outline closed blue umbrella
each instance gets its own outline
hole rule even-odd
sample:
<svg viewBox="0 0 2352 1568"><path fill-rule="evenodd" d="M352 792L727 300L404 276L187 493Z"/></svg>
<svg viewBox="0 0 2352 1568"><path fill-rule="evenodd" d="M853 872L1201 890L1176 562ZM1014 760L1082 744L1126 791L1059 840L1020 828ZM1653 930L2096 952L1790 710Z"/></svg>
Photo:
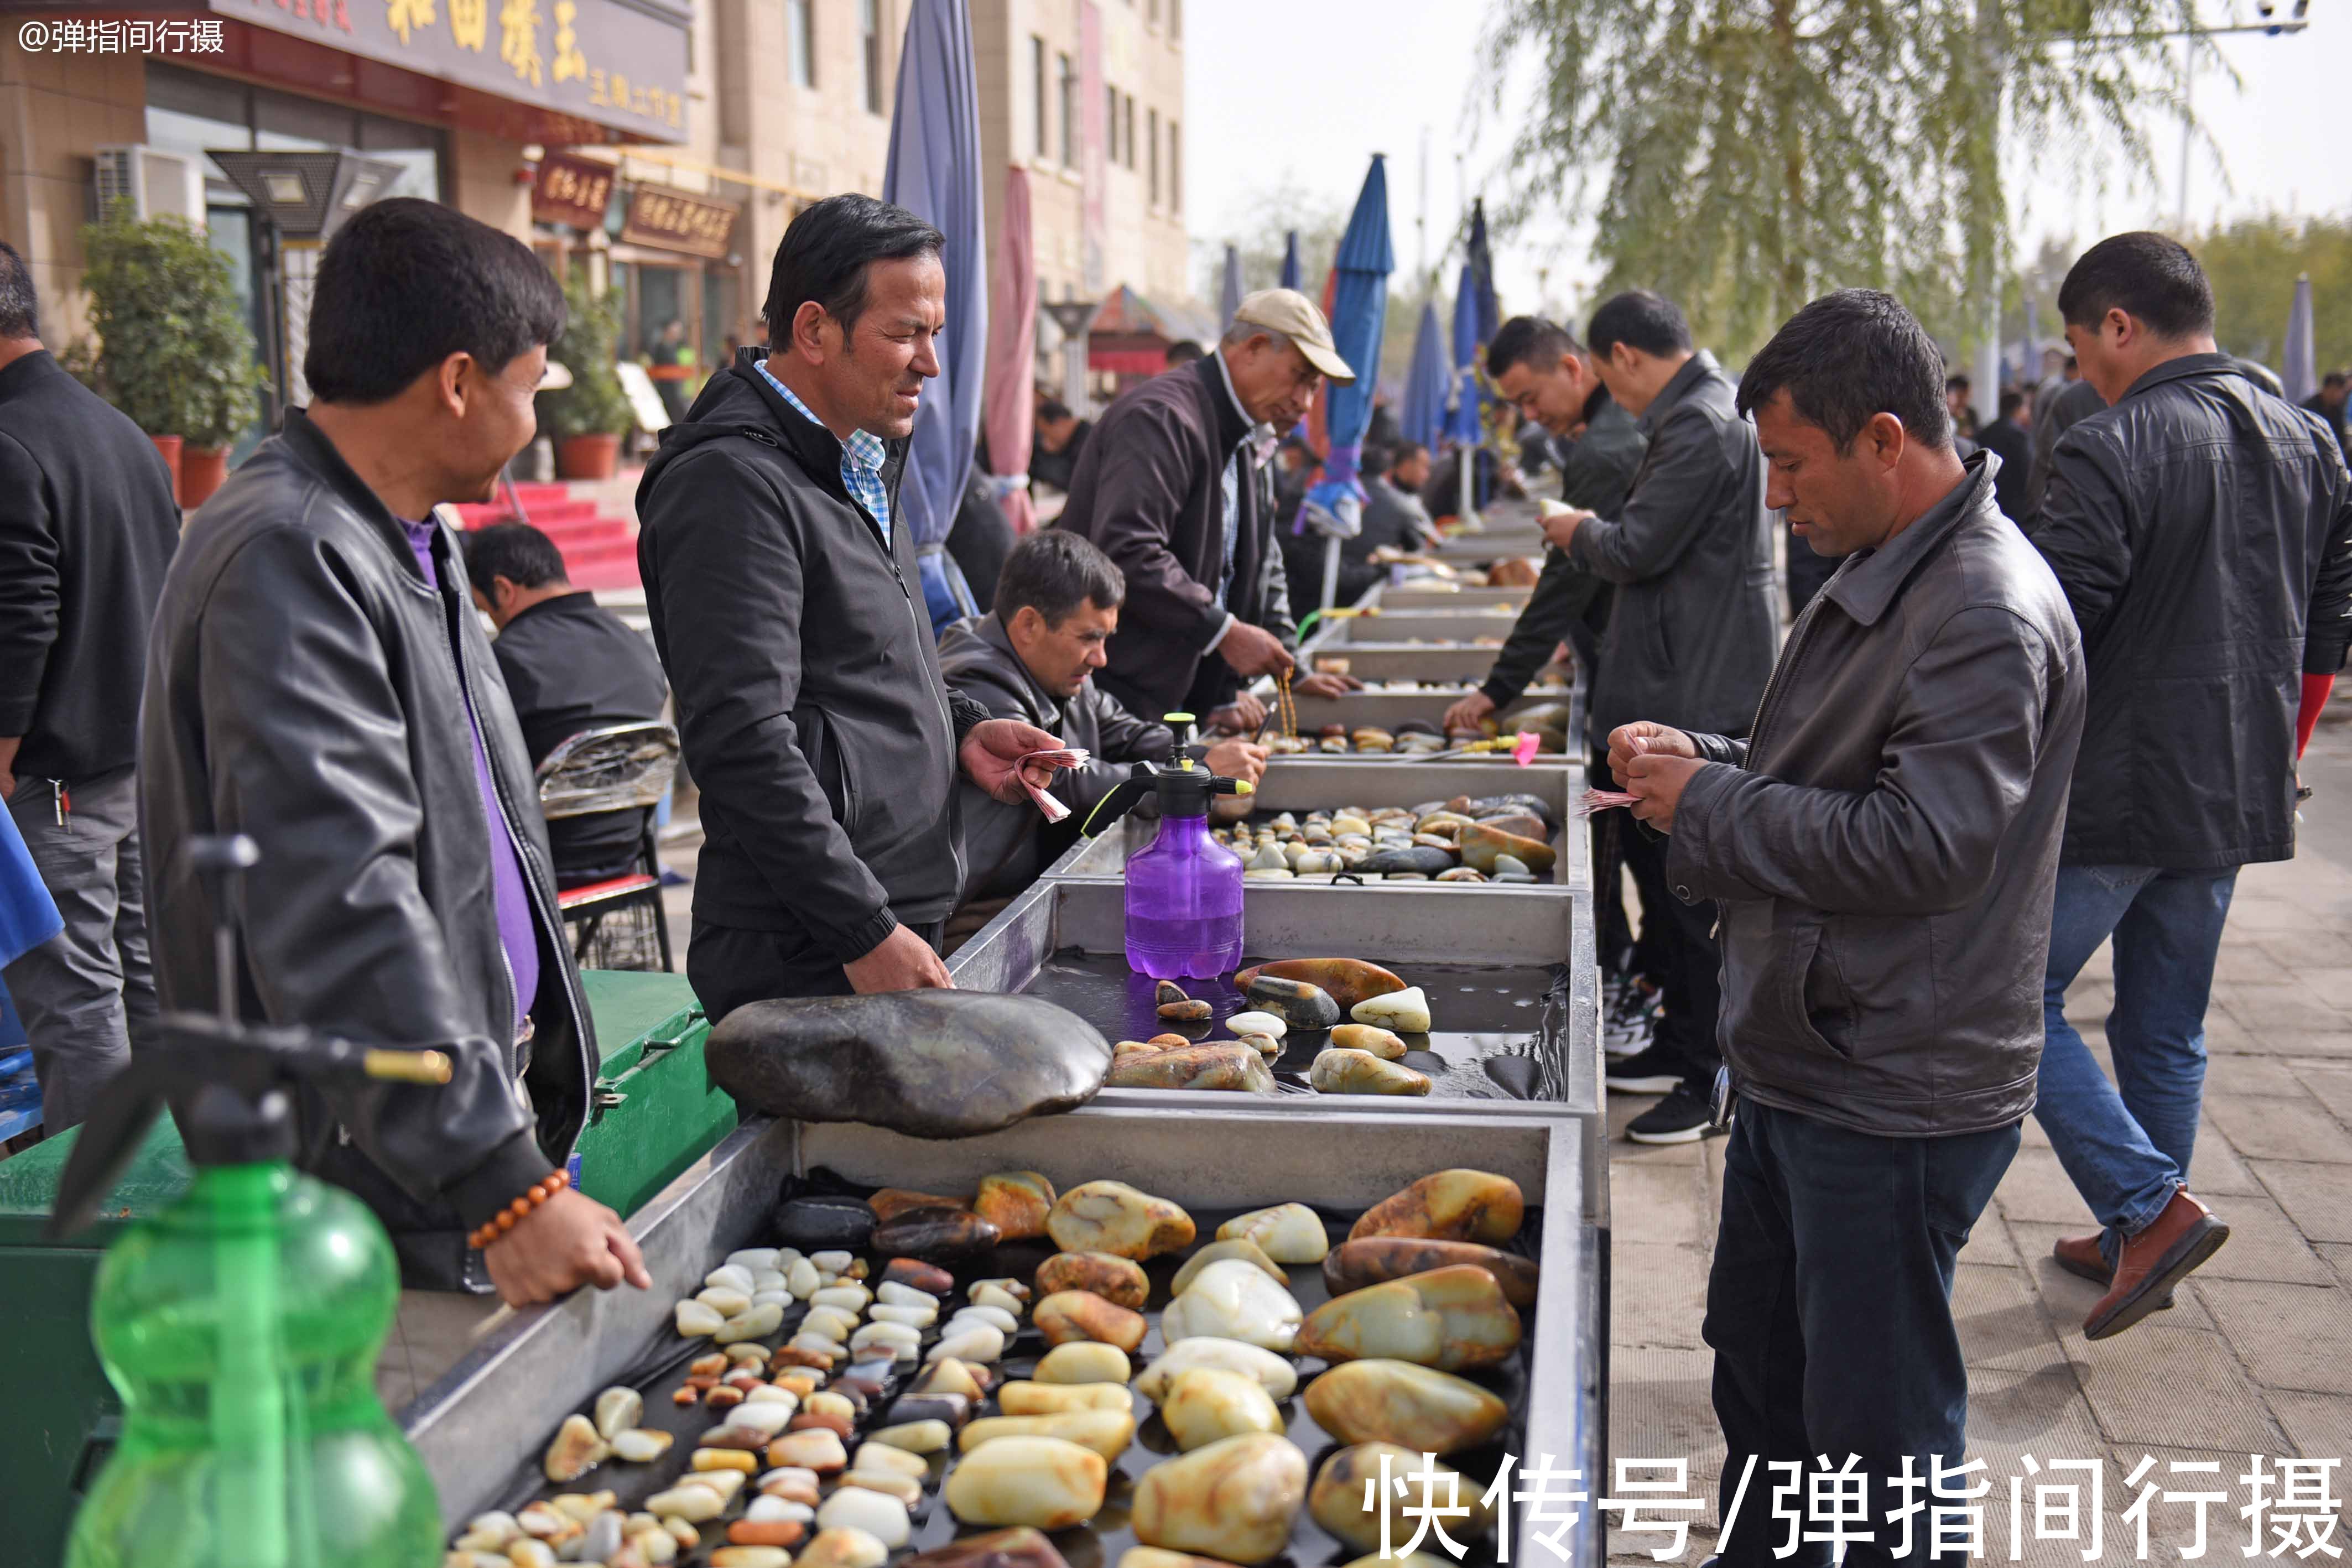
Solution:
<svg viewBox="0 0 2352 1568"><path fill-rule="evenodd" d="M1479 354L1499 324L1498 305L1493 289L1491 260L1481 201L1474 203L1465 262L1458 280L1453 326L1454 363L1455 368L1453 406L1445 432L1465 450L1476 447L1483 439L1482 396L1478 378ZM1466 518L1475 508L1474 482L1475 464L1467 458L1460 465L1461 483L1459 514Z"/></svg>
<svg viewBox="0 0 2352 1568"><path fill-rule="evenodd" d="M1357 478L1363 438L1370 423L1381 361L1388 278L1394 267L1383 157L1376 153L1334 260L1334 287L1329 319L1336 350L1357 375L1351 383L1328 387L1326 396L1326 430L1330 445L1324 463L1324 478L1307 493L1307 512L1328 538L1320 604L1329 609L1336 591L1339 541L1360 532L1365 491Z"/></svg>
<svg viewBox="0 0 2352 1568"><path fill-rule="evenodd" d="M1229 243L1225 247L1222 277L1220 306L1220 330L1230 329L1243 301L1244 294L1241 263L1236 247Z"/></svg>
<svg viewBox="0 0 2352 1568"><path fill-rule="evenodd" d="M1303 273L1299 254L1297 231L1290 230L1286 233L1285 253L1280 270L1279 287L1294 290L1300 290Z"/></svg>
<svg viewBox="0 0 2352 1568"><path fill-rule="evenodd" d="M945 332L939 343L940 376L924 388L892 526L912 528L926 604L935 629L978 612L970 590L945 547L970 476L982 409L988 331L987 288L977 89L966 0L911 0L899 70L883 189L883 196L936 225L945 236Z"/></svg>
<svg viewBox="0 0 2352 1568"><path fill-rule="evenodd" d="M1425 302L1418 326L1401 409L1400 428L1404 439L1434 449L1445 421L1450 383L1440 323L1433 302Z"/></svg>
<svg viewBox="0 0 2352 1568"><path fill-rule="evenodd" d="M2298 277L2292 303L2281 370L2284 395L2289 401L2301 403L2319 390L2315 352L2313 294L2308 274Z"/></svg>

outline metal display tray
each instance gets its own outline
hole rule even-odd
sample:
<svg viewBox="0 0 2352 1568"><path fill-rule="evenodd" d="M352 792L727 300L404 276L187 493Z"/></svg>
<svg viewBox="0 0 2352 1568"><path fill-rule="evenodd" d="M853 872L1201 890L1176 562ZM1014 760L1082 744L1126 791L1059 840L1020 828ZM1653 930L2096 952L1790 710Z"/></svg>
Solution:
<svg viewBox="0 0 2352 1568"><path fill-rule="evenodd" d="M1296 890L1321 897L1352 892L1381 895L1524 898L1549 895L1560 887L1590 887L1589 838L1571 809L1585 790L1585 768L1578 757L1555 757L1523 768L1508 761L1462 759L1421 762L1396 757L1271 757L1252 799L1255 811L1303 813L1349 805L1369 808L1405 807L1454 798L1526 793L1541 799L1560 824L1551 883L1535 887L1403 883L1303 884ZM1129 816L1092 841L1082 839L1046 872L1046 880L1122 877L1128 858L1153 841L1159 823Z"/></svg>
<svg viewBox="0 0 2352 1568"><path fill-rule="evenodd" d="M1499 605L1485 610L1381 610L1380 613L1335 618L1327 635L1318 639L1315 646L1327 651L1337 646L1366 643L1476 643L1485 638L1496 652L1517 624L1517 612Z"/></svg>
<svg viewBox="0 0 2352 1568"><path fill-rule="evenodd" d="M1303 661L1312 670L1317 661L1327 656L1346 661L1347 673L1364 682L1406 680L1473 687L1486 680L1501 648L1464 643L1419 645L1413 643L1368 641L1315 644Z"/></svg>
<svg viewBox="0 0 2352 1568"><path fill-rule="evenodd" d="M1475 688L1467 685L1457 689L1401 692L1364 691L1339 698L1295 697L1295 713L1300 735L1313 736L1327 725L1340 724L1351 730L1366 725L1393 730L1400 724L1417 720L1442 728L1446 710ZM1531 693L1506 712L1536 703L1566 702L1572 714L1571 737L1580 733L1584 695L1580 687L1568 691ZM1312 763L1323 767L1360 762L1379 763L1379 758L1310 751L1279 757L1282 764ZM1536 767L1555 767L1575 763L1574 758L1546 752L1537 758ZM1457 768L1468 763L1494 767L1496 758L1491 756L1448 759L1445 766Z"/></svg>
<svg viewBox="0 0 2352 1568"><path fill-rule="evenodd" d="M1373 1106L1306 1119L1266 1105L1193 1104L1176 1110L1091 1106L963 1141L926 1143L867 1126L753 1120L682 1175L631 1223L655 1282L652 1291L583 1291L509 1318L399 1416L435 1482L447 1528L500 1502L563 1418L672 1346L671 1310L727 1252L769 1240L769 1215L785 1179L824 1167L856 1184L969 1191L983 1174L1034 1168L1064 1189L1088 1179L1117 1178L1203 1214L1292 1200L1342 1213L1360 1209L1434 1170L1468 1166L1510 1176L1525 1194L1543 1282L1523 1337L1524 1385L1512 1432L1516 1451L1599 1473L1605 1434L1606 1236L1586 1215L1584 1126L1573 1121L1531 1117L1397 1116ZM1072 1563L1109 1562L1112 1542L1087 1525L1061 1536ZM1574 1562L1599 1562L1601 1534L1589 1517L1571 1546ZM921 1543L951 1526L934 1490ZM1513 1517L1514 1544L1525 1544L1533 1520ZM614 1484L593 1470L583 1486ZM1107 1511L1105 1533L1123 1528Z"/></svg>
<svg viewBox="0 0 2352 1568"><path fill-rule="evenodd" d="M1419 1038L1439 1059L1407 1057L1434 1080L1430 1096L1383 1098L1381 1107L1402 1116L1560 1114L1587 1124L1588 1196L1606 1201L1605 1098L1600 1067L1598 976L1591 901L1584 892L1484 896L1506 891L1444 887L1411 898L1257 882L1245 889L1245 958L1338 956L1370 959L1426 988L1439 1034ZM1042 881L1020 896L949 959L949 971L960 988L1040 994L1078 1012L1110 1038L1142 1038L1170 1027L1153 1019L1151 981L1130 973L1124 956L1124 885L1118 882ZM1196 1107L1204 1094L1222 1101L1250 1098L1228 1091L1105 1089L1096 1104ZM1365 1098L1301 1091L1281 1098L1293 1113L1315 1117L1348 1113ZM1276 1066L1283 1078L1297 1080L1325 1036L1297 1030ZM1225 1016L1244 1005L1225 978L1181 982ZM1197 1024L1182 1030L1205 1037L1217 1030Z"/></svg>
<svg viewBox="0 0 2352 1568"><path fill-rule="evenodd" d="M1408 612L1431 611L1458 613L1483 608L1506 608L1514 615L1523 609L1533 591L1527 587L1491 588L1481 584L1461 584L1449 590L1417 581L1401 583L1381 582L1369 591L1360 602L1379 605L1385 611Z"/></svg>

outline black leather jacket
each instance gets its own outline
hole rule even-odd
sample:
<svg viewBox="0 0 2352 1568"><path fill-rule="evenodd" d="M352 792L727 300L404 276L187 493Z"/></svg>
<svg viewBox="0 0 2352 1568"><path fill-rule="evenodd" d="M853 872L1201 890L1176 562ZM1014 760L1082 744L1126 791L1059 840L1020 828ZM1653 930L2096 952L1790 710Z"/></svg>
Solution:
<svg viewBox="0 0 2352 1568"><path fill-rule="evenodd" d="M1618 587L1591 694L1589 731L1598 740L1621 724L1647 718L1692 731L1745 734L1772 666L1779 625L1771 517L1764 507L1765 468L1753 427L1736 409L1734 388L1707 352L1699 352L1678 370L1640 420L1649 441L1622 510L1589 519L1574 534L1568 554L1575 566Z"/></svg>
<svg viewBox="0 0 2352 1568"><path fill-rule="evenodd" d="M1717 1039L1743 1096L1864 1132L1893 1136L1951 1135L2011 1124L2032 1109L2043 1033L2042 988L2062 823L2085 703L2081 644L2057 581L2030 544L1997 509L1986 456L1976 457L1955 490L1880 550L1850 558L1792 628L1748 741L1695 736L1710 765L1692 777L1676 809L1666 866L1675 896L1720 901L1724 988Z"/></svg>
<svg viewBox="0 0 2352 1568"><path fill-rule="evenodd" d="M2294 841L2294 727L2302 674L2336 674L2352 633L2352 486L2338 447L2321 420L2258 388L2228 355L2191 354L2152 368L2113 406L2081 420L2058 439L2050 486L2030 533L2063 588L2080 627L2092 687L2066 832L2065 862L2210 870L2291 857Z"/></svg>
<svg viewBox="0 0 2352 1568"><path fill-rule="evenodd" d="M215 1006L213 913L182 851L192 835L246 832L263 856L246 880L239 923L244 1015L375 1043L435 1045L451 1056L456 1076L438 1089L383 1084L302 1095L300 1165L362 1196L393 1230L410 1282L442 1289L461 1284L467 1232L567 1160L585 1117L598 1059L589 1014L561 925L545 831L520 732L468 591L460 551L446 528L434 542L440 591L425 584L400 523L298 410L193 519L166 580L152 633L141 729L141 815L155 981L164 1007L208 1011ZM522 861L539 939L541 975L528 1051L514 1043L514 982L499 940L488 821L469 737L469 696L497 792Z"/></svg>
<svg viewBox="0 0 2352 1568"><path fill-rule="evenodd" d="M1174 738L1167 727L1134 716L1089 679L1071 699L1057 700L1031 675L993 612L950 625L940 638L940 653L945 676L952 690L983 706L992 716L1026 722L1092 753L1092 762L1058 773L1052 791L1073 813L1062 823L1051 825L1030 801L1009 805L986 795L967 779L959 779L957 789L968 875L965 897L971 900L1012 896L1024 889L1075 842L1094 806L1130 775L1133 761L1167 762Z"/></svg>

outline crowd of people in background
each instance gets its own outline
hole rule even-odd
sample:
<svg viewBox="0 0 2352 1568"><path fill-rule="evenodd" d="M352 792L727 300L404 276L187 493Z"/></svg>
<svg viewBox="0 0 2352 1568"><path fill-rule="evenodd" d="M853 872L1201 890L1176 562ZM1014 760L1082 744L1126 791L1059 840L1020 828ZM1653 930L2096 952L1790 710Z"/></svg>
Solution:
<svg viewBox="0 0 2352 1568"><path fill-rule="evenodd" d="M364 1197L394 1233L411 1281L541 1301L584 1283L649 1282L620 1219L559 1179L595 1079L597 1049L557 895L626 855L619 823L549 829L534 769L583 728L674 716L703 830L687 971L714 1020L752 1002L951 986L947 950L1067 845L1031 791L1083 812L1200 715L1215 770L1255 780L1265 765L1258 679L1298 671L1298 612L1335 561L1300 518L1317 454L1295 433L1323 389L1355 378L1312 300L1271 288L1088 421L1040 389L1031 482L1060 492L1054 526L1015 542L982 486L963 497L985 612L935 625L898 486L943 320L941 235L898 206L843 194L802 211L774 256L764 345L744 349L680 408L636 491L651 647L573 587L547 537L517 524L458 537L435 508L486 499L528 439L563 295L525 246L435 203L387 199L347 221L320 258L303 370L313 394L184 528L154 446L43 350L28 270L0 251L0 781L66 929L6 969L58 1125L88 1113L161 1006L214 1008L214 918L186 852L200 835L253 835L234 1001L247 1015L449 1054L448 1085L305 1092L301 1162ZM1650 1144L1729 1136L1706 1328L1733 1486L1744 1466L1854 1453L1879 1503L1927 1456L1961 1453L1968 1383L1948 1305L1958 1252L2034 1115L2101 1228L2055 1243L2056 1263L2105 1287L2084 1332L2104 1340L2160 1312L2230 1229L2188 1186L2202 1095L2205 1003L2238 868L2294 853L2298 760L2352 643L2352 487L2342 372L2299 408L2214 342L2212 290L2193 256L2163 235L2126 233L2086 250L2058 294L2067 342L1977 423L1975 393L1898 299L1837 291L1795 315L1734 379L1658 293L1618 292L1573 327L1520 316L1495 334L1485 364L1521 461L1426 450L1376 416L1362 459L1362 530L1335 555L1342 599L1428 541L1461 482L1545 498L1546 556L1512 635L1449 726L1496 716L1565 643L1586 677L1590 782L1633 802L1591 822L1611 1089L1652 1099L1627 1133ZM2111 1078L2064 1015L2068 985L2112 941ZM1354 683L1316 672L1294 689L1339 697Z"/></svg>

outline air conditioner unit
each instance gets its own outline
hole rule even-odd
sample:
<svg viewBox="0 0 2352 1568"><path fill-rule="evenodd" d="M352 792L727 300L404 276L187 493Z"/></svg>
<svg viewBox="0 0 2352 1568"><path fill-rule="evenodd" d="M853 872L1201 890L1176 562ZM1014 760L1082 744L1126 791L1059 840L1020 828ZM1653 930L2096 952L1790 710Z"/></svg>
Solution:
<svg viewBox="0 0 2352 1568"><path fill-rule="evenodd" d="M142 144L111 144L95 148L93 186L96 210L102 216L117 200L130 200L139 219L178 216L201 228L205 223L204 175L196 159Z"/></svg>

